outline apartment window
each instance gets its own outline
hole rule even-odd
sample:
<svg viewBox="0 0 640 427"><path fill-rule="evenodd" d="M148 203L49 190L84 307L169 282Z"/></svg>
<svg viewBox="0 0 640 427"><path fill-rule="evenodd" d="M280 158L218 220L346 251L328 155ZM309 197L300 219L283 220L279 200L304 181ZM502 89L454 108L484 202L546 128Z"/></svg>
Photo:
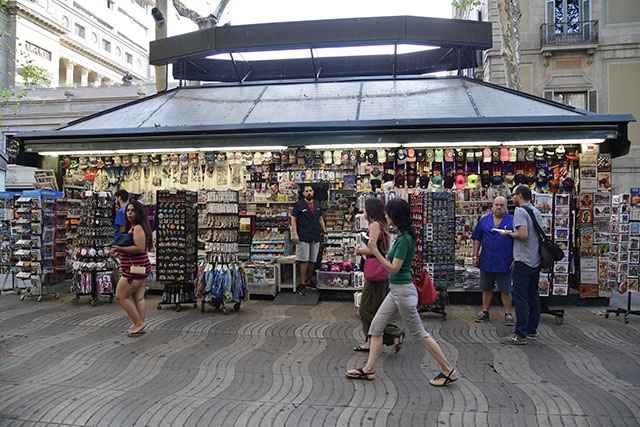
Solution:
<svg viewBox="0 0 640 427"><path fill-rule="evenodd" d="M79 37L84 39L85 37L85 28L82 26L78 24L75 24L75 34Z"/></svg>
<svg viewBox="0 0 640 427"><path fill-rule="evenodd" d="M111 42L106 40L103 40L102 43L103 50L108 51L106 52L111 52Z"/></svg>
<svg viewBox="0 0 640 427"><path fill-rule="evenodd" d="M543 97L546 99L551 100L571 106L593 112L598 114L598 93L597 88L585 91L565 91L543 90Z"/></svg>
<svg viewBox="0 0 640 427"><path fill-rule="evenodd" d="M125 51L125 59L126 63L131 64L133 63L133 57L130 53L126 53Z"/></svg>
<svg viewBox="0 0 640 427"><path fill-rule="evenodd" d="M111 10L113 10L115 5L113 0L107 0L107 8Z"/></svg>
<svg viewBox="0 0 640 427"><path fill-rule="evenodd" d="M581 33L586 22L590 20L590 0L546 0L546 18L548 24L554 24L555 34L570 34Z"/></svg>
<svg viewBox="0 0 640 427"><path fill-rule="evenodd" d="M587 108L587 96L586 92L555 92L554 90L553 100L560 103L574 107L586 110Z"/></svg>

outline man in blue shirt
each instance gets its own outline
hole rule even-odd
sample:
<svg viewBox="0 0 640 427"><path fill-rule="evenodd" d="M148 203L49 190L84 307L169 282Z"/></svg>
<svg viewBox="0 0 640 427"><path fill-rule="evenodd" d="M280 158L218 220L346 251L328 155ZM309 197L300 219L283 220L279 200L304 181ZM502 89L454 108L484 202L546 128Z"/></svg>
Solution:
<svg viewBox="0 0 640 427"><path fill-rule="evenodd" d="M502 303L505 311L504 317L505 325L514 326L514 320L511 313L512 301L512 292L511 271L513 259L513 240L503 237L496 229L513 231L513 216L507 213L506 198L499 196L494 199L491 213L481 218L472 233L473 245L473 266L480 269L479 286L482 292L482 312L476 317L475 322L482 323L489 321L489 311L493 295L494 285L500 290Z"/></svg>
<svg viewBox="0 0 640 427"><path fill-rule="evenodd" d="M114 240L120 233L125 232L126 220L125 214L126 206L128 202L129 194L126 190L120 189L114 194L116 209L117 209L116 216L114 224Z"/></svg>

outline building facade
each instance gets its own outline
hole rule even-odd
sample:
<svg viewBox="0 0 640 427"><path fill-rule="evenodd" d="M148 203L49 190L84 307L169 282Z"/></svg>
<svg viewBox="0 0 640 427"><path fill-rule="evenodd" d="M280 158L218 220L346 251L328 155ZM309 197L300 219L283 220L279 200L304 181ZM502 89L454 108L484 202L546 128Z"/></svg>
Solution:
<svg viewBox="0 0 640 427"><path fill-rule="evenodd" d="M637 81L640 74L640 11L637 0L520 0L521 17L520 24L520 39L522 91L576 107L602 114L629 113L640 119L640 86ZM481 79L500 85L506 85L503 61L501 57L502 41L498 15L498 0L484 0L479 12L481 20L493 22L493 47L485 52ZM614 192L621 192L640 185L640 174L636 168L640 158L640 126L637 122L629 124L629 139L632 143L629 155L613 160Z"/></svg>
<svg viewBox="0 0 640 427"><path fill-rule="evenodd" d="M30 64L45 69L51 80L50 87L64 87L109 86L127 84L137 81L147 82L153 77L148 62L148 42L155 37L154 26L151 9L156 3L150 0L109 0L85 2L70 0L9 0L6 4L0 22L5 30L2 39L4 51L0 58L3 71L0 75L0 86L8 88L25 86L25 66Z"/></svg>

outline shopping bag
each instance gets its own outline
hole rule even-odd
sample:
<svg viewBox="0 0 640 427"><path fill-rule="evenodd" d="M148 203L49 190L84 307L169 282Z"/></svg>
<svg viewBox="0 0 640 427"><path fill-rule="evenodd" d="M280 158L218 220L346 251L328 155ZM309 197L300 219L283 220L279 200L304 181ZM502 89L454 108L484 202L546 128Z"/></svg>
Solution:
<svg viewBox="0 0 640 427"><path fill-rule="evenodd" d="M436 302L437 294L435 287L429 274L426 269L422 269L419 275L414 277L414 284L418 292L418 305L431 305Z"/></svg>

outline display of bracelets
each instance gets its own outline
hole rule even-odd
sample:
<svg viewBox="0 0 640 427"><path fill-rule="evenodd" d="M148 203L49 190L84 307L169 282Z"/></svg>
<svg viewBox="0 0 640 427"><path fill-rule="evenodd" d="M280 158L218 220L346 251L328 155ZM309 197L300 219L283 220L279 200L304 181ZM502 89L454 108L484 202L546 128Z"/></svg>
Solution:
<svg viewBox="0 0 640 427"><path fill-rule="evenodd" d="M87 247L100 247L111 246L113 243L113 236L103 236L99 237L77 237L77 245Z"/></svg>
<svg viewBox="0 0 640 427"><path fill-rule="evenodd" d="M209 214L204 217L199 218L199 222L198 226L201 227L229 228L238 228L239 222L239 217L236 215L227 215Z"/></svg>
<svg viewBox="0 0 640 427"><path fill-rule="evenodd" d="M238 203L238 193L235 191L217 191L211 190L209 191L203 192L202 191L198 201L209 203L209 202L222 203Z"/></svg>
<svg viewBox="0 0 640 427"><path fill-rule="evenodd" d="M209 253L206 258L208 263L214 264L219 263L227 263L225 264L231 263L237 261L237 255L233 253Z"/></svg>
<svg viewBox="0 0 640 427"><path fill-rule="evenodd" d="M205 252L214 253L238 253L238 243L228 243L212 242L208 242L205 246Z"/></svg>
<svg viewBox="0 0 640 427"><path fill-rule="evenodd" d="M206 205L206 212L212 214L210 213L217 214L238 214L238 205L234 203L216 203L208 202Z"/></svg>
<svg viewBox="0 0 640 427"><path fill-rule="evenodd" d="M91 247L82 247L78 246L80 247L76 247L76 257L83 258L108 257L111 249L111 247L107 246L99 248Z"/></svg>
<svg viewBox="0 0 640 427"><path fill-rule="evenodd" d="M72 265L74 271L80 272L81 271L108 271L117 268L117 264L112 258L108 258L103 261L97 262L92 262L74 261Z"/></svg>

